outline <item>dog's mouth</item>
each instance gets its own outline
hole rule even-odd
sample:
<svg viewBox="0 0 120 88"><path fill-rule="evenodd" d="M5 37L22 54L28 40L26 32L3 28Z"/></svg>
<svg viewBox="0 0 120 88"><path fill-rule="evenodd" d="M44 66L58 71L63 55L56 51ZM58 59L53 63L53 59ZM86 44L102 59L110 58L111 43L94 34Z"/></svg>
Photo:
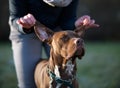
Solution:
<svg viewBox="0 0 120 88"><path fill-rule="evenodd" d="M82 50L83 52L83 47L84 47L82 43L81 45L79 45L77 46L75 54L77 55L81 55Z"/></svg>
<svg viewBox="0 0 120 88"><path fill-rule="evenodd" d="M83 46L82 46L78 47L78 48L75 53L75 57L78 57L80 60L83 55L84 57L84 50Z"/></svg>
<svg viewBox="0 0 120 88"><path fill-rule="evenodd" d="M80 46L77 46L75 50L72 51L74 51L71 55L70 54L68 59L73 58L77 58L81 59L82 57L82 55L83 57L85 52L84 51L84 46L82 45L78 45Z"/></svg>

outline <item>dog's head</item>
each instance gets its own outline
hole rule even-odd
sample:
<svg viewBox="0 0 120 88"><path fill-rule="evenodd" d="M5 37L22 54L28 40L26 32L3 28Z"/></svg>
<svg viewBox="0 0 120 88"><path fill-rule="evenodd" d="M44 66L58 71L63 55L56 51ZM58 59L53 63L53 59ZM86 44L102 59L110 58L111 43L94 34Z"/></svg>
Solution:
<svg viewBox="0 0 120 88"><path fill-rule="evenodd" d="M72 57L77 57L81 58L84 54L84 48L83 39L78 35L79 34L73 31L61 31L59 32L55 32L52 38L51 46L52 46L55 52L53 53L59 54L63 57L67 59L74 58Z"/></svg>
<svg viewBox="0 0 120 88"><path fill-rule="evenodd" d="M84 43L82 38L81 37L81 31L76 30L72 31L64 31L54 32L48 28L43 25L42 25L39 23L38 22L35 26L35 31L40 40L43 40L41 41L45 42L51 46L52 52L54 52L54 54L58 55L66 59L74 58L78 57L80 60L81 58L84 54Z"/></svg>

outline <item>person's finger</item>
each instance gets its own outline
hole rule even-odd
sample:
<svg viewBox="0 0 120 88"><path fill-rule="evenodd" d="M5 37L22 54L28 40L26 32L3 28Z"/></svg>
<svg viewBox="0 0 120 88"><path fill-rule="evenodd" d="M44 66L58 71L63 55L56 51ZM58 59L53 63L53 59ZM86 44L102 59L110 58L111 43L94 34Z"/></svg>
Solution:
<svg viewBox="0 0 120 88"><path fill-rule="evenodd" d="M89 25L91 21L89 20L91 19L85 18L83 21L83 25Z"/></svg>
<svg viewBox="0 0 120 88"><path fill-rule="evenodd" d="M91 16L85 15L81 17L81 20L88 19L90 19L90 17Z"/></svg>
<svg viewBox="0 0 120 88"><path fill-rule="evenodd" d="M30 28L30 26L27 21L23 18L20 18L18 21L19 25L20 25L25 28Z"/></svg>
<svg viewBox="0 0 120 88"><path fill-rule="evenodd" d="M90 25L95 23L95 20L91 20L90 23Z"/></svg>
<svg viewBox="0 0 120 88"><path fill-rule="evenodd" d="M93 24L92 27L99 27L101 25L95 24Z"/></svg>
<svg viewBox="0 0 120 88"><path fill-rule="evenodd" d="M26 15L29 17L32 22L32 24L35 24L36 20L34 16L31 14Z"/></svg>
<svg viewBox="0 0 120 88"><path fill-rule="evenodd" d="M19 18L16 22L17 24L21 24L21 22Z"/></svg>
<svg viewBox="0 0 120 88"><path fill-rule="evenodd" d="M88 24L92 27L99 27L99 25L97 24L95 24L95 20L91 20L90 24Z"/></svg>
<svg viewBox="0 0 120 88"><path fill-rule="evenodd" d="M28 14L27 17L28 19L27 20L30 25L33 26L34 22L31 16Z"/></svg>
<svg viewBox="0 0 120 88"><path fill-rule="evenodd" d="M24 16L24 20L25 24L29 25L30 27L32 24L32 22L28 16L26 16L28 15Z"/></svg>

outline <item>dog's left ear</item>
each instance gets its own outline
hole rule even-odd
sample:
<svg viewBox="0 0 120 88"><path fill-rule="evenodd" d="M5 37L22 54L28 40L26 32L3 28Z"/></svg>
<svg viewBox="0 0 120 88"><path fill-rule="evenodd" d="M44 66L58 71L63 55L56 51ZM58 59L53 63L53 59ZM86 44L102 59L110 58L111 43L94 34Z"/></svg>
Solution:
<svg viewBox="0 0 120 88"><path fill-rule="evenodd" d="M34 30L39 39L43 42L45 42L49 44L51 41L51 37L53 36L54 32L50 29L44 25L40 23L39 24L38 20L34 26Z"/></svg>
<svg viewBox="0 0 120 88"><path fill-rule="evenodd" d="M85 15L79 18L78 19L75 23L75 27L76 27L75 31L79 36L83 36L83 34L85 31L86 30L90 28L95 28L100 26L97 24L95 24L95 20L90 18L90 16L86 15Z"/></svg>
<svg viewBox="0 0 120 88"><path fill-rule="evenodd" d="M85 28L80 27L82 28L78 28L73 31L76 33L81 37L84 35L85 31L86 30L82 30Z"/></svg>

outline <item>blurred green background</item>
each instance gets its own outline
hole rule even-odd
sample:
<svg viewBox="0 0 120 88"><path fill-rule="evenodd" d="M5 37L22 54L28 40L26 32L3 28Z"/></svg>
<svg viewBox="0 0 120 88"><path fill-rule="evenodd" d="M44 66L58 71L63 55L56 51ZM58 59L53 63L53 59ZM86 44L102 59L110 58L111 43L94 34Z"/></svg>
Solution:
<svg viewBox="0 0 120 88"><path fill-rule="evenodd" d="M78 66L78 73L77 77L79 81L80 87L81 88L120 88L120 0L80 0L77 13L78 17L84 15L89 15L96 20L96 21L100 26L100 27L96 29L92 29L87 31L84 37L85 43L85 48L86 52L85 55L82 60L77 60ZM10 42L8 38L9 34L8 18L9 18L8 4L8 0L0 0L0 88L16 88L17 86L17 82L14 64L12 55L12 51Z"/></svg>

